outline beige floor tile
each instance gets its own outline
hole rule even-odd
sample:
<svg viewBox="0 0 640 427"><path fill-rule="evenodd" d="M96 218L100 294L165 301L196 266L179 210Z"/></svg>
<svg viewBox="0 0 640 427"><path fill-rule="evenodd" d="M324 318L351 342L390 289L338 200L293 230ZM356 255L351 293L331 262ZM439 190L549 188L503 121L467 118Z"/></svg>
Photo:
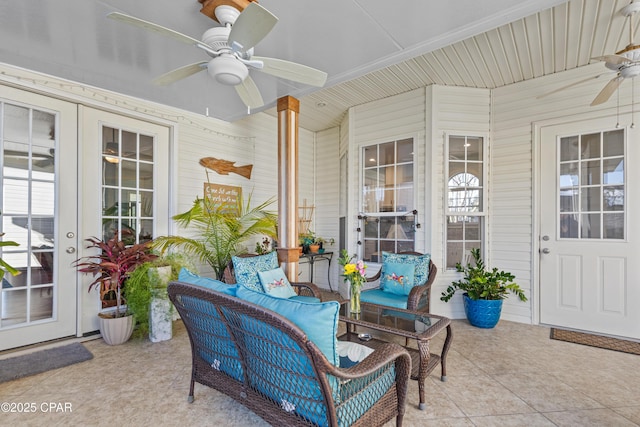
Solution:
<svg viewBox="0 0 640 427"><path fill-rule="evenodd" d="M416 381L410 381L405 426L595 426L640 426L640 356L549 340L549 328L501 321L496 328L487 330L473 327L465 320L454 320L453 324L454 337L447 361L448 382L441 382L438 367L426 381L426 410L418 410L418 387ZM175 322L174 339L161 343L152 343L144 339L134 339L120 346L108 346L100 338L83 343L95 355L92 360L34 376L0 384L0 402L32 402L39 406L36 413L0 413L0 425L33 426L143 426L267 426L265 422L234 400L208 387L196 385L194 403L187 403L191 366L190 348L186 331L180 322ZM40 404L70 403L72 412L41 411ZM431 349L435 354L441 352L445 333L432 339ZM118 408L118 421L114 425L114 408Z"/></svg>

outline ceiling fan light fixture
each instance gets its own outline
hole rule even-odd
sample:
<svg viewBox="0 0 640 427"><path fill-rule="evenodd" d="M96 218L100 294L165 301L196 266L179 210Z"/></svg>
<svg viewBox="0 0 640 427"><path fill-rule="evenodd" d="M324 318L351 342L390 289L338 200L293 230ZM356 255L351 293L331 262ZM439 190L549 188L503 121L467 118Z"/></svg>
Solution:
<svg viewBox="0 0 640 427"><path fill-rule="evenodd" d="M249 72L246 66L231 54L223 54L210 60L208 64L208 74L218 82L226 85L235 86L241 84L248 76Z"/></svg>
<svg viewBox="0 0 640 427"><path fill-rule="evenodd" d="M231 49L228 45L228 39L230 31L230 28L226 27L213 27L204 32L202 37L202 41L206 44L212 48L217 51L223 49Z"/></svg>

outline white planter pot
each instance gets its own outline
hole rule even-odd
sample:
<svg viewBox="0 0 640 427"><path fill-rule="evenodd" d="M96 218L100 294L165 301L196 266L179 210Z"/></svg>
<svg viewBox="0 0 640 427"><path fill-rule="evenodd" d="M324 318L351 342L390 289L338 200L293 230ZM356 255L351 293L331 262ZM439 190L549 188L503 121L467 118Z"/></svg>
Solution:
<svg viewBox="0 0 640 427"><path fill-rule="evenodd" d="M172 325L173 315L172 304L164 291L162 296L154 296L151 301L149 309L149 337L152 342L161 342L172 338ZM149 274L155 276L158 282L153 281L155 286L165 289L170 279L172 270L170 266L157 267L155 272L150 270Z"/></svg>
<svg viewBox="0 0 640 427"><path fill-rule="evenodd" d="M109 345L119 345L129 340L132 334L134 326L133 317L132 315L122 317L114 318L107 314L99 314L99 327L103 340Z"/></svg>

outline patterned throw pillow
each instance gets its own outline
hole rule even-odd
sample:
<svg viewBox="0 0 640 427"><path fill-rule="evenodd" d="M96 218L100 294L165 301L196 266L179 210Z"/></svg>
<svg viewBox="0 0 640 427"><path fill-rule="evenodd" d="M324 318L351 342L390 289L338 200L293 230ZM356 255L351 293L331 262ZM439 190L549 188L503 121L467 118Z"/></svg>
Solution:
<svg viewBox="0 0 640 427"><path fill-rule="evenodd" d="M414 276L415 267L413 264L405 263L385 262L383 264L380 279L380 286L383 291L394 294L408 296L415 283Z"/></svg>
<svg viewBox="0 0 640 427"><path fill-rule="evenodd" d="M282 268L275 269L264 272L258 272L258 276L265 293L282 298L289 298L297 295L287 278Z"/></svg>
<svg viewBox="0 0 640 427"><path fill-rule="evenodd" d="M233 256L232 259L235 274L236 282L256 291L263 292L263 289L258 276L258 272L272 270L279 267L277 256L277 253L274 251L267 254L251 257L243 257Z"/></svg>
<svg viewBox="0 0 640 427"><path fill-rule="evenodd" d="M422 285L428 281L429 271L430 254L417 255L405 254L399 254L383 251L383 264L389 262L393 263L410 264L414 264L414 285Z"/></svg>

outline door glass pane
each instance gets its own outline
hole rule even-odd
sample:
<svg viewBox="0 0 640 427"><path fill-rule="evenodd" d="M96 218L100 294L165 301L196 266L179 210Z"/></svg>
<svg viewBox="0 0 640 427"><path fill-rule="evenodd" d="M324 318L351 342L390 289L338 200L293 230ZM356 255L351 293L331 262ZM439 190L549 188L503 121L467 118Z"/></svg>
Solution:
<svg viewBox="0 0 640 427"><path fill-rule="evenodd" d="M625 213L624 132L620 130L564 138L560 140L560 154L558 200L559 198L558 227L560 238L602 239L623 239L625 234L624 222ZM580 140L580 150L577 161L574 148ZM609 216L604 212L620 212ZM578 170L580 175L578 180Z"/></svg>
<svg viewBox="0 0 640 427"><path fill-rule="evenodd" d="M0 102L1 115L0 120L0 150L3 168L0 179L2 195L0 210L2 217L0 233L5 233L1 240L17 242L19 246L3 246L0 255L3 260L20 272L17 276L6 273L1 285L0 330L9 326L28 324L34 321L48 319L53 316L53 303L57 290L54 283L55 247L54 218L56 202L55 150L56 144L56 114Z"/></svg>

